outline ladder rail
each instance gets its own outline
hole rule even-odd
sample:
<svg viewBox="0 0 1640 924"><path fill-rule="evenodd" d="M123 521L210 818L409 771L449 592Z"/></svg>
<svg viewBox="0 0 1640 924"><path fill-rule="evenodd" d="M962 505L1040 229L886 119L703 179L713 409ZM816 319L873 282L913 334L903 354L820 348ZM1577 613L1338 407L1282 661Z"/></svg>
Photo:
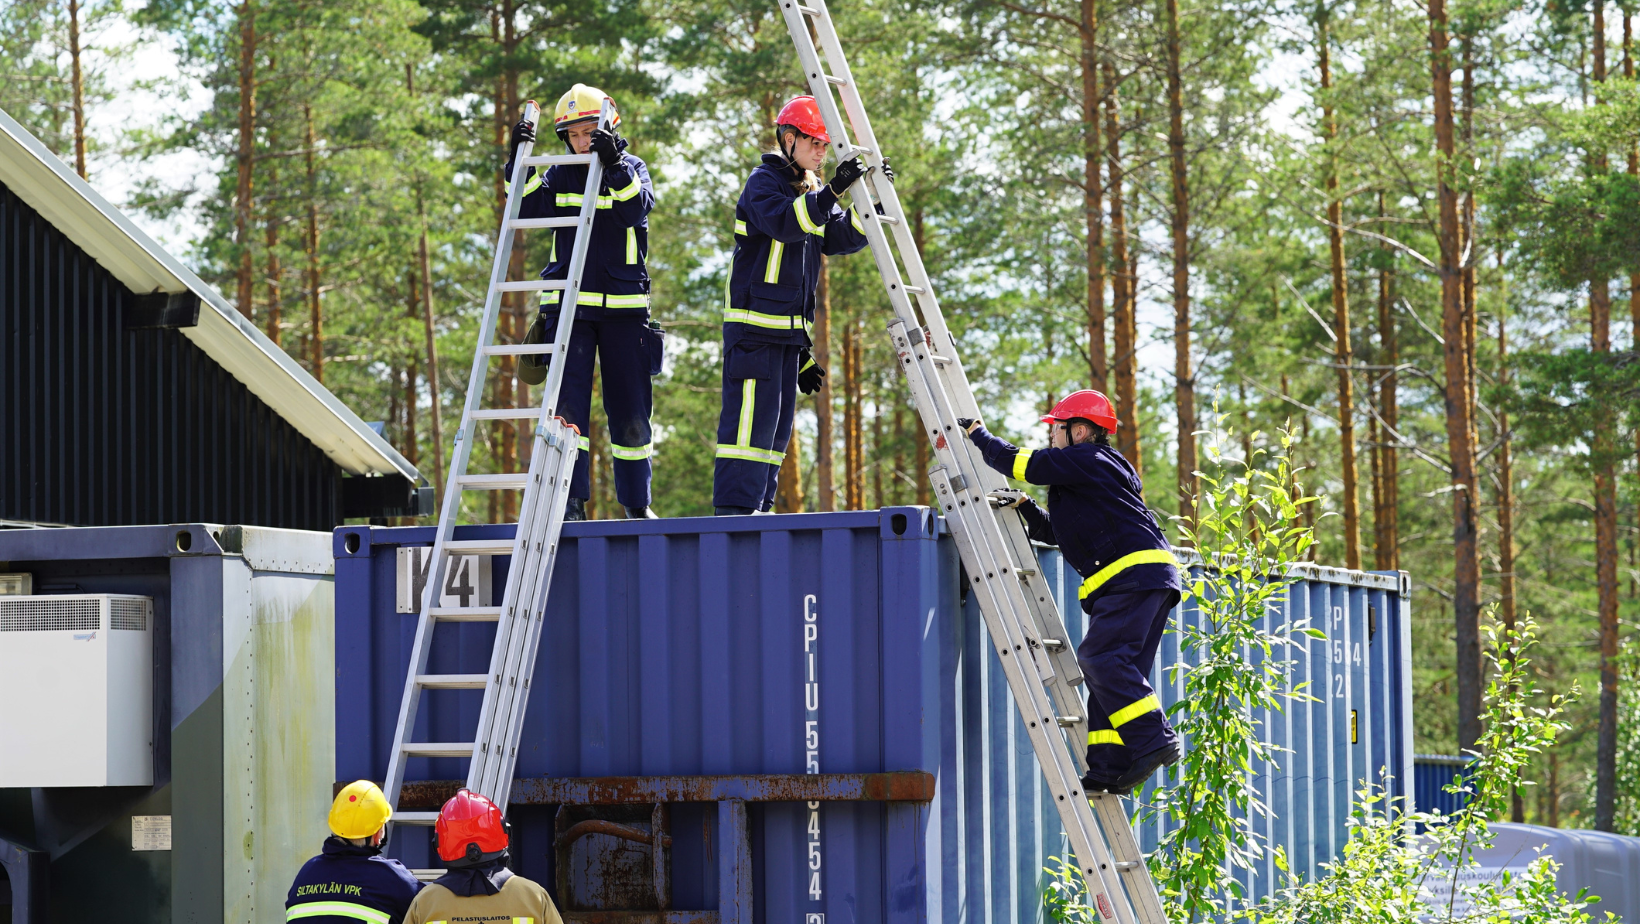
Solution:
<svg viewBox="0 0 1640 924"><path fill-rule="evenodd" d="M1118 797L1081 793L1087 718L1076 686L1083 679L1056 603L1044 578L1034 566L1023 574L1009 564L1036 561L1020 517L993 511L984 495L1008 482L989 467L955 424L957 417L979 418L979 408L893 184L882 182L881 171L871 171L852 188L894 316L888 331L938 461L930 473L1011 689L1100 919L1117 924L1167 924ZM881 167L883 155L824 0L777 0L839 160L859 154L867 166Z"/></svg>

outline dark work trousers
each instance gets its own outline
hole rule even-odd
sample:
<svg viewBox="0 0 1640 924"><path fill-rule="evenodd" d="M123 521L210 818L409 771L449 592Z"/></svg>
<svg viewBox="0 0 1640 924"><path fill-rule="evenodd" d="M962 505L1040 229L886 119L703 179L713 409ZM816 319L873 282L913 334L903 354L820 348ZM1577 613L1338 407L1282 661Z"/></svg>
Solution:
<svg viewBox="0 0 1640 924"><path fill-rule="evenodd" d="M567 361L557 407L558 415L581 429L580 448L570 486L570 497L590 499L589 422L595 358L601 368L603 403L608 422L617 501L624 506L641 507L651 504L651 458L653 449L650 419L653 404L651 376L654 356L653 335L641 318L596 321L576 320L567 352ZM556 316L546 316L549 334L555 330Z"/></svg>
<svg viewBox="0 0 1640 924"><path fill-rule="evenodd" d="M779 469L793 429L800 346L739 341L726 350L722 376L722 403L716 452L713 494L713 506L738 506L761 510L772 508L777 488Z"/></svg>
<svg viewBox="0 0 1640 924"><path fill-rule="evenodd" d="M1148 679L1171 610L1180 598L1172 588L1100 595L1082 604L1089 618L1089 629L1076 654L1089 691L1089 741L1087 756L1090 772L1097 778L1113 781L1132 766L1136 759L1178 740Z"/></svg>

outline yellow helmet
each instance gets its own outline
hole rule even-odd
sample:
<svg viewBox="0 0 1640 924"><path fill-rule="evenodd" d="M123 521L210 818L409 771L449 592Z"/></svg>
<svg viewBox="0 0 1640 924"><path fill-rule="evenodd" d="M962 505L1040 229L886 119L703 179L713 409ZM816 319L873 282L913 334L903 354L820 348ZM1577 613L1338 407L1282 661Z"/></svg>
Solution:
<svg viewBox="0 0 1640 924"><path fill-rule="evenodd" d="M577 83L560 98L555 109L555 130L562 135L572 125L586 121L598 119L604 99L611 99L611 128L619 127L620 117L614 105L613 100L600 89L583 84Z"/></svg>
<svg viewBox="0 0 1640 924"><path fill-rule="evenodd" d="M335 835L346 838L369 838L383 828L392 815L392 811L381 789L375 784L367 780L360 780L345 786L335 798L328 817L329 828Z"/></svg>

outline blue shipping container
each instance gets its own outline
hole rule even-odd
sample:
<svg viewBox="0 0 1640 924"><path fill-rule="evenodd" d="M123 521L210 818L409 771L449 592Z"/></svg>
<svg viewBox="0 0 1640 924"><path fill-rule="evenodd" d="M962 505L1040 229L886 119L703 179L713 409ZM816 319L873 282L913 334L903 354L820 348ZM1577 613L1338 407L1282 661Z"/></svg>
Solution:
<svg viewBox="0 0 1640 924"><path fill-rule="evenodd" d="M1471 759L1457 756L1419 754L1414 757L1413 790L1413 804L1416 810L1430 812L1437 811L1449 815L1461 809L1465 803L1463 795L1446 792L1446 787L1452 784L1458 775L1467 775L1465 768Z"/></svg>
<svg viewBox="0 0 1640 924"><path fill-rule="evenodd" d="M976 606L966 598L955 546L926 507L840 513L567 524L528 708L510 809L515 828L515 869L553 888L569 920L592 920L597 910L652 910L660 921L1007 922L1040 920L1045 858L1067 852L1056 815ZM1267 723L1277 741L1295 748L1285 769L1255 768L1279 817L1272 832L1302 871L1336 855L1356 780L1390 766L1399 781L1409 774L1408 640L1403 577L1310 568L1278 621L1325 616L1329 642L1310 641L1298 670L1322 699ZM337 780L383 779L415 626L415 574L432 529L345 527L336 532ZM430 670L438 674L485 671L493 624L443 624ZM457 740L471 731L480 693L437 690L419 712L418 740ZM465 774L464 760L417 759L408 768L406 796L431 807ZM1041 564L1054 579L1074 638L1083 631L1074 574L1047 548ZM497 556L486 588L482 569L459 569L446 594L500 594L508 561ZM413 867L436 866L422 831L396 833L391 851ZM459 527L458 539L507 534L510 527ZM587 819L623 832L576 837ZM1177 660L1177 640L1168 636L1159 665ZM649 840L669 836L657 871Z"/></svg>

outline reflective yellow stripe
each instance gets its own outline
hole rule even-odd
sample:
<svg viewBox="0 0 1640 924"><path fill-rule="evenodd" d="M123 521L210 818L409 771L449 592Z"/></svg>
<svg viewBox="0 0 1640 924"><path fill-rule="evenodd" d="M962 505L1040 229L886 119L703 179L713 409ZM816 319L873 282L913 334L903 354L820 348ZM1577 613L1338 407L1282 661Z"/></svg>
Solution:
<svg viewBox="0 0 1640 924"><path fill-rule="evenodd" d="M863 225L855 208L851 207L849 211L849 215L851 223L856 230L862 234L865 234Z"/></svg>
<svg viewBox="0 0 1640 924"><path fill-rule="evenodd" d="M650 304L650 296L645 293L626 295L607 295L602 293L582 291L578 294L577 305L615 309L628 308L644 308ZM562 290L549 290L541 293L539 304L544 307L559 305L562 300Z"/></svg>
<svg viewBox="0 0 1640 924"><path fill-rule="evenodd" d="M825 232L824 225L818 225L813 222L807 208L806 196L800 195L792 201L800 228L807 233L823 236Z"/></svg>
<svg viewBox="0 0 1640 924"><path fill-rule="evenodd" d="M748 378L743 381L742 405L740 410L737 437L737 445L744 447L750 446L752 422L755 400L756 378Z"/></svg>
<svg viewBox="0 0 1640 924"><path fill-rule="evenodd" d="M585 201L582 193L559 193L556 197L556 204L560 207L581 207ZM613 207L613 199L609 197L599 196L597 202L597 209L609 209Z"/></svg>
<svg viewBox="0 0 1640 924"><path fill-rule="evenodd" d="M578 447L581 452L590 452L590 441L588 436L580 436L578 439Z"/></svg>
<svg viewBox="0 0 1640 924"><path fill-rule="evenodd" d="M1017 452L1012 469L1012 477L1017 480L1024 480L1026 468L1029 460L1032 454L1031 450L1021 450Z"/></svg>
<svg viewBox="0 0 1640 924"><path fill-rule="evenodd" d="M297 904L290 907L287 911L286 921L290 921L308 917L323 916L337 916L380 924L389 924L391 917L388 913L362 905L348 902L323 901Z"/></svg>
<svg viewBox="0 0 1640 924"><path fill-rule="evenodd" d="M541 187L544 178L543 174L536 172L527 180L523 192L526 197Z"/></svg>
<svg viewBox="0 0 1640 924"><path fill-rule="evenodd" d="M626 447L611 443L612 456L617 459L631 461L637 461L649 458L653 455L653 443L638 447Z"/></svg>
<svg viewBox="0 0 1640 924"><path fill-rule="evenodd" d="M749 236L747 225L745 221L737 219L734 224L734 232L736 235Z"/></svg>
<svg viewBox="0 0 1640 924"><path fill-rule="evenodd" d="M638 249L635 228L630 227L627 229L626 256L626 262L630 265L638 263Z"/></svg>
<svg viewBox="0 0 1640 924"><path fill-rule="evenodd" d="M615 200L626 201L631 199L639 194L641 187L640 179L635 175L629 185L619 190L612 190L610 194L611 198Z"/></svg>
<svg viewBox="0 0 1640 924"><path fill-rule="evenodd" d="M778 283L784 246L783 242L777 241L771 241L765 276L765 281L769 283Z"/></svg>
<svg viewBox="0 0 1640 924"><path fill-rule="evenodd" d="M1108 744L1123 745L1124 743L1119 734L1113 729L1104 729L1100 730L1091 730L1088 735L1088 745L1101 744Z"/></svg>
<svg viewBox="0 0 1640 924"><path fill-rule="evenodd" d="M512 924L534 924L534 917L523 916L525 917L512 917Z"/></svg>
<svg viewBox="0 0 1640 924"><path fill-rule="evenodd" d="M723 319L725 323L741 323L769 329L788 330L803 328L807 331L808 325L806 319L793 315L774 315L743 309L726 308Z"/></svg>
<svg viewBox="0 0 1640 924"><path fill-rule="evenodd" d="M818 365L811 355L807 362L800 365L800 371L805 371L810 368Z"/></svg>
<svg viewBox="0 0 1640 924"><path fill-rule="evenodd" d="M1149 712L1162 709L1157 695L1151 694L1110 715L1110 722L1113 727L1119 727L1136 718Z"/></svg>
<svg viewBox="0 0 1640 924"><path fill-rule="evenodd" d="M1125 555L1085 580L1081 585L1078 592L1078 599L1085 599L1105 583L1127 568L1135 565L1149 563L1166 563L1179 566L1179 562L1168 549L1147 549Z"/></svg>
<svg viewBox="0 0 1640 924"><path fill-rule="evenodd" d="M721 458L739 459L779 466L783 460L785 453L751 447L725 444L717 444L716 457Z"/></svg>

